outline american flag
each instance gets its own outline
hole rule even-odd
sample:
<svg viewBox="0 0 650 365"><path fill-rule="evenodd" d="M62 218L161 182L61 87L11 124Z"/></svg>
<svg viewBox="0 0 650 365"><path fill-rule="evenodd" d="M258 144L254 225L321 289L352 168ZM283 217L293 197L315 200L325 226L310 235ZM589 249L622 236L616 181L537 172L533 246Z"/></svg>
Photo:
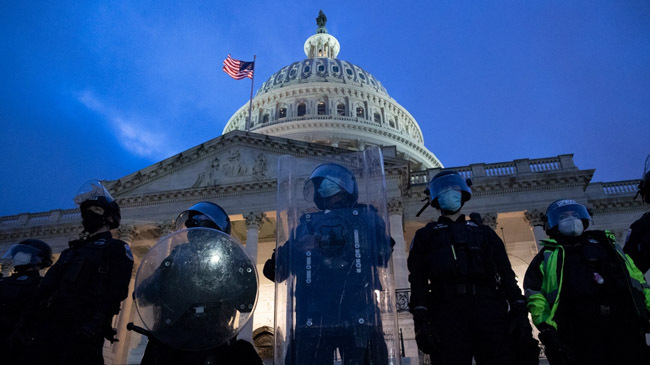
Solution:
<svg viewBox="0 0 650 365"><path fill-rule="evenodd" d="M229 54L228 57L224 60L223 65L223 70L230 76L234 79L240 80L246 77L253 79L254 67L254 62L249 62L237 60L233 59Z"/></svg>

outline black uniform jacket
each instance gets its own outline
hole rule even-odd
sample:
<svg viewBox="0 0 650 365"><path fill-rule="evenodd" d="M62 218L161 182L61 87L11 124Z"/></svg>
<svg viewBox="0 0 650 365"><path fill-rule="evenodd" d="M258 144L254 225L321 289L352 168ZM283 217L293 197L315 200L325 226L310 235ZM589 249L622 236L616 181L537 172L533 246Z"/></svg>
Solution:
<svg viewBox="0 0 650 365"><path fill-rule="evenodd" d="M431 309L434 296L459 294L458 290L474 291L480 295L485 293L492 296L498 293L510 301L523 300L523 296L518 286L502 241L490 227L465 220L465 215L460 215L455 222L443 215L437 222L432 222L417 231L412 242L408 259L409 279L412 290L410 304L412 309L419 306Z"/></svg>
<svg viewBox="0 0 650 365"><path fill-rule="evenodd" d="M124 241L113 239L110 232L104 232L95 235L85 240L72 241L69 248L63 251L59 259L48 271L43 279L39 295L40 301L56 314L73 321L82 321L86 320L85 316L101 316L108 318L115 314L119 313L120 302L127 297L129 284L133 266L133 257L129 247Z"/></svg>
<svg viewBox="0 0 650 365"><path fill-rule="evenodd" d="M624 248L624 252L630 256L639 270L644 273L650 269L650 212L647 212L639 219L631 225L631 231Z"/></svg>

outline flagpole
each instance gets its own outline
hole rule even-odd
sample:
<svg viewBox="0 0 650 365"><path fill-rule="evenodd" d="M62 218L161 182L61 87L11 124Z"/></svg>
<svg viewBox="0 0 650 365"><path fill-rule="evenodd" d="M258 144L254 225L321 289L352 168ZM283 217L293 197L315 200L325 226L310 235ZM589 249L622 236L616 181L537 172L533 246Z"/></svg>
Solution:
<svg viewBox="0 0 650 365"><path fill-rule="evenodd" d="M246 127L246 132L249 132L250 130L252 118L252 104L253 96L254 78L255 72L254 68L255 68L256 55L254 55L253 65L253 76L251 79L251 88L249 106L249 116L248 121Z"/></svg>

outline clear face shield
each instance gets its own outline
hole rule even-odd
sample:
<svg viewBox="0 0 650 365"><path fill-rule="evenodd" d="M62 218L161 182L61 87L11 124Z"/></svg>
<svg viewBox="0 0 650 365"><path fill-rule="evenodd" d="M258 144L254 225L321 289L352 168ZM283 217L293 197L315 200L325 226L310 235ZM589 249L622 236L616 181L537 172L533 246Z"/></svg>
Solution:
<svg viewBox="0 0 650 365"><path fill-rule="evenodd" d="M89 200L98 200L98 198L104 198L109 203L115 201L111 195L101 182L97 180L89 180L82 185L78 190L74 197L74 201L77 206L81 206L81 202L82 203Z"/></svg>
<svg viewBox="0 0 650 365"><path fill-rule="evenodd" d="M41 258L39 257L42 253L39 249L23 244L13 244L2 257L3 264L14 268L18 266L29 265L35 265L41 263Z"/></svg>
<svg viewBox="0 0 650 365"><path fill-rule="evenodd" d="M358 153L333 155L317 161L284 156L280 159L278 167L278 200L275 279L276 283L275 344L275 364L332 364L347 363L400 364L396 307L389 232L385 193L386 189L381 150L372 148ZM322 198L332 197L342 192L352 203L322 209L315 196Z"/></svg>
<svg viewBox="0 0 650 365"><path fill-rule="evenodd" d="M144 325L157 340L175 348L185 350L203 350L218 346L233 338L250 319L256 305L258 280L255 262L244 252L240 243L234 238L218 230L205 228L191 228L175 232L163 238L144 256L137 272L134 295L137 311Z"/></svg>

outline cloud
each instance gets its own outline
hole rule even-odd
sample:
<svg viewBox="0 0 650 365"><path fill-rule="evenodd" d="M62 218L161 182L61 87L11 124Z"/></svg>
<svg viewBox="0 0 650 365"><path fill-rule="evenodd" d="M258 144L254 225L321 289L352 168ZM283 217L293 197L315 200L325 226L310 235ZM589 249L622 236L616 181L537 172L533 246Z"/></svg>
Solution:
<svg viewBox="0 0 650 365"><path fill-rule="evenodd" d="M164 133L157 130L152 130L156 124L143 118L131 116L126 116L122 113L107 105L96 97L93 92L87 90L82 93L76 98L89 109L101 115L110 122L121 145L131 153L138 156L156 160L165 158L174 154L175 152L168 142L168 136Z"/></svg>

